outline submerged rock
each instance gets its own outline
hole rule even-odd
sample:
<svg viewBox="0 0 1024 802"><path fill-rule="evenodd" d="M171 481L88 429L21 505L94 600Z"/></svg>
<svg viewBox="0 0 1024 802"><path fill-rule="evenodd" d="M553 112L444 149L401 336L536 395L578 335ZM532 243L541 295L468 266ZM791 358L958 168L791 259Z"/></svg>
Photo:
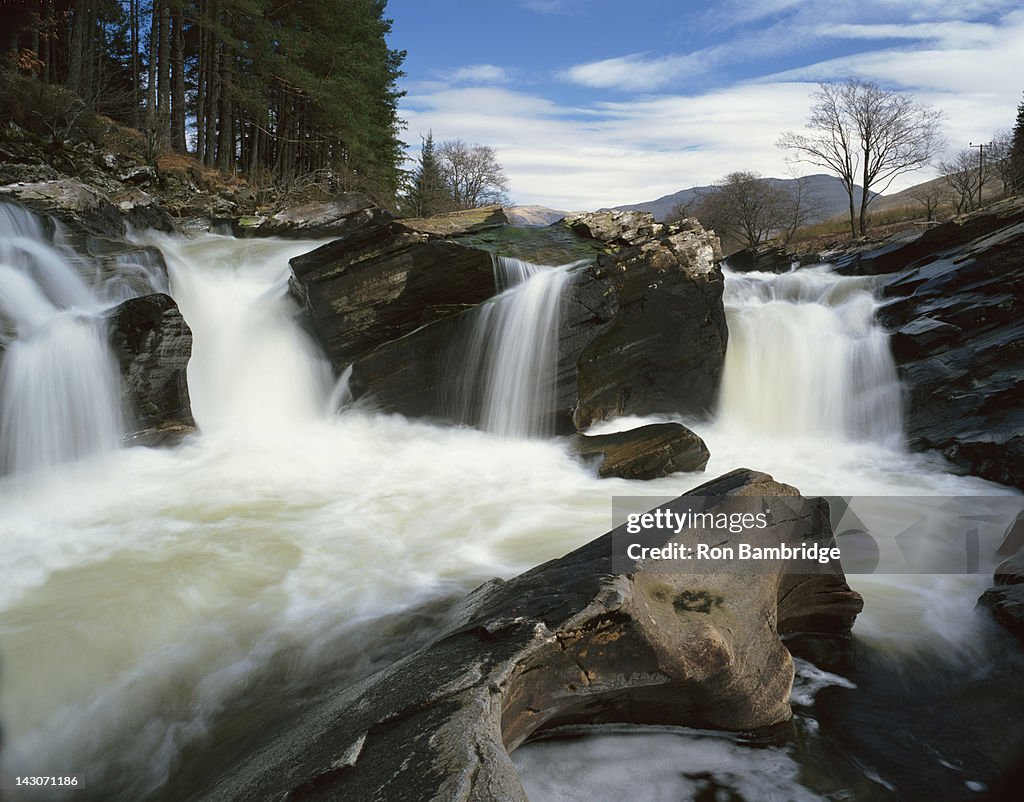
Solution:
<svg viewBox="0 0 1024 802"><path fill-rule="evenodd" d="M837 567L816 573L804 564L762 563L757 571L713 573L696 566L688 572L661 572L644 563L613 564L613 531L577 550L505 582L494 580L471 593L453 615L452 623L429 645L340 694L210 790L209 799L279 799L526 800L509 753L543 729L565 724L627 722L738 730L767 728L789 720L793 662L781 636L810 630L845 637L863 604ZM751 540L756 545L834 543L825 503L802 500L795 489L743 469L715 480L668 505L685 511L696 497L747 498L748 505L770 495L786 511ZM724 544L737 542L737 536L715 534Z"/></svg>
<svg viewBox="0 0 1024 802"><path fill-rule="evenodd" d="M881 321L893 331L893 352L906 388L905 423L909 445L916 450L936 449L962 470L1005 484L1024 488L1024 200L1016 199L957 222L936 227L904 249L914 260L884 279L884 295L892 300L878 312ZM896 269L895 256L888 254L886 267ZM938 250L924 249L931 242Z"/></svg>
<svg viewBox="0 0 1024 802"><path fill-rule="evenodd" d="M129 442L154 446L168 444L195 429L188 393L186 371L192 348L192 333L174 301L166 294L152 294L125 301L110 312L110 339L121 370L123 388L130 418Z"/></svg>
<svg viewBox="0 0 1024 802"><path fill-rule="evenodd" d="M645 480L659 478L677 472L703 471L711 455L702 439L680 423L663 423L648 425L625 431L601 435L574 435L569 442L572 450L585 459L599 459L598 476Z"/></svg>

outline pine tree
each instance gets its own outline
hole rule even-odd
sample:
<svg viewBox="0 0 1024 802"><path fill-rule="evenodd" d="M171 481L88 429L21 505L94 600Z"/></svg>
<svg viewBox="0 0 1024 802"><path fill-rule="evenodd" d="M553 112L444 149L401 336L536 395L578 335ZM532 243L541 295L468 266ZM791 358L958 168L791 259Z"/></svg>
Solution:
<svg viewBox="0 0 1024 802"><path fill-rule="evenodd" d="M422 143L420 155L410 191L407 198L408 211L412 216L425 217L442 213L450 208L450 200L447 195L435 151L432 131L428 131L427 137L421 137Z"/></svg>
<svg viewBox="0 0 1024 802"><path fill-rule="evenodd" d="M1010 154L1012 182L1013 190L1017 193L1024 193L1024 101L1018 105L1016 122L1012 134L1012 141Z"/></svg>

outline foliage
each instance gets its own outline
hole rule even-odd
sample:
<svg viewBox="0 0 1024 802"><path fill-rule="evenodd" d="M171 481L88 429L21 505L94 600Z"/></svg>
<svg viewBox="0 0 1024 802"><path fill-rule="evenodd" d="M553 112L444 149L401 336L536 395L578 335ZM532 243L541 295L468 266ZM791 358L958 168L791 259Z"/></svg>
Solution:
<svg viewBox="0 0 1024 802"><path fill-rule="evenodd" d="M313 185L326 192L359 188L386 205L394 203L404 151L396 105L401 95L396 84L405 53L388 48L386 40L392 22L384 17L385 0L140 0L26 0L10 18L15 59L10 69L43 84L63 87L80 101L86 113L102 112L121 122L138 125L146 135L151 161L164 151L193 152L205 166L243 172L261 180L287 186Z"/></svg>
<svg viewBox="0 0 1024 802"><path fill-rule="evenodd" d="M1018 193L1024 192L1024 101L1018 105L1016 121L1012 133L1012 141L1009 151L1010 166L1008 171L1011 178L1012 190Z"/></svg>

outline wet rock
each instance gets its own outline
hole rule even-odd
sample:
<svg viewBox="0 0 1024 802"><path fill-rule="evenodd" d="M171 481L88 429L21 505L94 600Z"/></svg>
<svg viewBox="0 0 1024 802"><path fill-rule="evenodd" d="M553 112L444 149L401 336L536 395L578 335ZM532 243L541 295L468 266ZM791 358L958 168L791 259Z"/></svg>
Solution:
<svg viewBox="0 0 1024 802"><path fill-rule="evenodd" d="M629 212L630 227L610 234L619 246L585 240L583 251L598 255L593 263L576 268L562 300L553 419L542 427L565 435L604 419L629 414L685 413L702 415L712 406L723 367L727 333L722 295L724 278L714 263L719 241L692 220L680 227L655 224L649 214ZM455 410L452 405L453 387L465 378L461 372L476 313L471 308L494 293L489 253L434 238L394 225L372 227L293 261L298 295L303 300L338 369L354 360L351 386L355 397L369 396L380 409L464 423L477 421L474 410ZM659 231L659 239L637 239L626 247L624 237L642 237L641 230Z"/></svg>
<svg viewBox="0 0 1024 802"><path fill-rule="evenodd" d="M377 207L369 198L359 193L346 193L330 201L312 203L291 207L271 216L254 215L235 219L232 226L235 236L271 236L315 239L333 237L343 237L361 228L390 221L390 215Z"/></svg>
<svg viewBox="0 0 1024 802"><path fill-rule="evenodd" d="M482 302L496 294L491 254L411 230L398 223L388 222L364 226L292 261L292 291L308 312L312 325L338 371L373 348L406 335L427 324Z"/></svg>
<svg viewBox="0 0 1024 802"><path fill-rule="evenodd" d="M794 262L794 255L788 252L785 248L772 243L766 243L754 248L745 248L731 254L727 257L726 264L730 270L738 272L754 272L786 273L791 270Z"/></svg>
<svg viewBox="0 0 1024 802"><path fill-rule="evenodd" d="M703 471L710 457L710 453L702 439L688 428L679 423L663 423L643 426L630 430L602 435L574 435L569 442L571 449L586 460L598 461L598 476L645 480L663 477L672 473Z"/></svg>
<svg viewBox="0 0 1024 802"><path fill-rule="evenodd" d="M743 731L772 727L789 720L793 661L780 636L812 630L845 637L863 604L836 568L813 574L802 564L767 563L758 572L661 572L633 561L613 566L611 532L575 551L505 582L496 579L472 592L452 615L451 624L432 642L388 668L342 692L212 788L209 798L228 800L263 798L302 800L526 800L509 753L541 730L564 724L624 722L679 725ZM715 497L711 510L726 501L761 504L761 496L773 496L783 512L755 540L760 544L834 543L824 501L809 502L764 474L741 470L712 481L668 505L686 511L694 496Z"/></svg>
<svg viewBox="0 0 1024 802"><path fill-rule="evenodd" d="M1009 556L1020 550L1024 549L1024 510L1022 510L1008 527L1004 535L1003 540L996 553L1001 556Z"/></svg>
<svg viewBox="0 0 1024 802"><path fill-rule="evenodd" d="M142 443L167 442L195 428L189 401L186 370L191 353L192 334L173 300L166 294L152 294L128 300L113 309L110 314L110 339L121 370L123 387L131 417L129 441Z"/></svg>
<svg viewBox="0 0 1024 802"><path fill-rule="evenodd" d="M919 246L913 252L917 259L899 272L884 277L883 294L891 300L879 311L879 319L893 331L893 352L906 388L905 419L909 445L916 450L938 450L962 470L1008 485L1024 488L1024 200L1016 200L946 227L932 237L943 249L922 256ZM979 236L953 243L953 232L969 237L980 231Z"/></svg>
<svg viewBox="0 0 1024 802"><path fill-rule="evenodd" d="M989 610L994 620L1020 641L1024 646L1024 549L1021 549L998 566L994 573L994 585L984 592L978 601L978 606Z"/></svg>
<svg viewBox="0 0 1024 802"><path fill-rule="evenodd" d="M657 239L633 239L634 245L599 255L595 264L583 270L571 289L566 318L569 351L578 350L573 418L576 428L582 430L599 421L618 416L679 413L703 416L712 408L722 373L728 335L723 302L724 278L715 261L721 257L717 238L692 221L684 227L657 225L648 213L621 213L648 218L635 230L659 232ZM613 235L618 243L634 236L632 227L626 233Z"/></svg>

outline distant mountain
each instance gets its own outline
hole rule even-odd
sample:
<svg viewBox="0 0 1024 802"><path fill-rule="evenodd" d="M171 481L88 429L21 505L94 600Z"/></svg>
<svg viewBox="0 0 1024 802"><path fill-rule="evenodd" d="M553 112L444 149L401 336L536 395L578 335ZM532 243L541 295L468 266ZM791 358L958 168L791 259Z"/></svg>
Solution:
<svg viewBox="0 0 1024 802"><path fill-rule="evenodd" d="M510 222L515 225L528 226L547 226L567 216L569 212L556 210L537 205L505 207L504 211Z"/></svg>
<svg viewBox="0 0 1024 802"><path fill-rule="evenodd" d="M819 222L848 212L849 203L845 188L837 177L825 174L817 174L806 177L810 193L819 199L821 206L821 213L810 222ZM651 212L657 220L663 221L670 216L677 205L695 200L699 192L705 192L715 187L709 186L701 186L682 190L650 201L613 207L617 210L638 210ZM796 179L765 178L770 184L788 187L795 183ZM861 192L859 185L855 191L855 203L859 205Z"/></svg>

